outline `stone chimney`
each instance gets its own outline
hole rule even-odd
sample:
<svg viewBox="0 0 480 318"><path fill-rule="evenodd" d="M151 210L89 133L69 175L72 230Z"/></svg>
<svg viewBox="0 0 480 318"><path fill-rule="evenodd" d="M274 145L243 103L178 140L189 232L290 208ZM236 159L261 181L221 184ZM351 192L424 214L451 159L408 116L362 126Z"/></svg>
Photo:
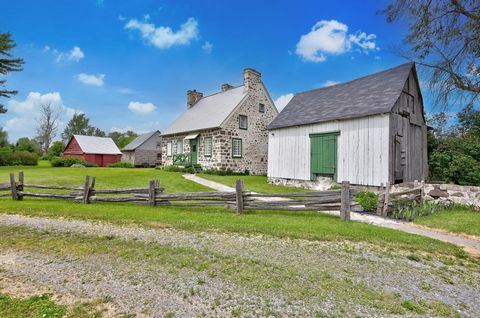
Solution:
<svg viewBox="0 0 480 318"><path fill-rule="evenodd" d="M251 68L246 68L244 71L243 76L244 74L244 86L249 90L253 88L259 83L261 82L261 73Z"/></svg>
<svg viewBox="0 0 480 318"><path fill-rule="evenodd" d="M187 93L187 109L189 109L193 107L203 96L203 93L198 92L195 90L188 90Z"/></svg>
<svg viewBox="0 0 480 318"><path fill-rule="evenodd" d="M221 91L224 92L234 87L234 86L231 85L227 83L225 83L221 85Z"/></svg>

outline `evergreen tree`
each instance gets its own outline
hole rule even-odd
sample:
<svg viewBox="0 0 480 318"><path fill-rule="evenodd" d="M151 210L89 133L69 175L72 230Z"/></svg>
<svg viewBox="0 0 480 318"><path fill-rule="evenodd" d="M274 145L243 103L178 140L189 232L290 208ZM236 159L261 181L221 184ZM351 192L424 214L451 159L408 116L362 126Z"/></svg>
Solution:
<svg viewBox="0 0 480 318"><path fill-rule="evenodd" d="M7 75L9 72L20 71L22 70L22 65L24 64L24 60L20 58L13 58L9 51L15 47L15 44L11 38L11 35L8 33L0 34L0 75ZM16 90L12 90L2 89L7 81L4 79L0 79L0 97L10 98L11 96L16 94L18 92ZM0 114L6 112L7 110L4 105L0 104Z"/></svg>

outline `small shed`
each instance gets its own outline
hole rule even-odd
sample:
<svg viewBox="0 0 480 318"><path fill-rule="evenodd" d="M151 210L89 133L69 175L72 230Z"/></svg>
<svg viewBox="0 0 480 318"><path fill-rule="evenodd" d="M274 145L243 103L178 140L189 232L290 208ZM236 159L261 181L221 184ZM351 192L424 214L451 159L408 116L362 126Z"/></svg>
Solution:
<svg viewBox="0 0 480 318"><path fill-rule="evenodd" d="M157 130L140 135L126 146L122 148L122 161L130 162L136 166L144 166L144 167L160 165L162 160L161 133Z"/></svg>
<svg viewBox="0 0 480 318"><path fill-rule="evenodd" d="M387 182L394 183L425 180L428 172L427 157L426 122L424 116L423 102L416 70L414 63L408 63L387 70L333 86L297 93L288 104L269 126L269 142L268 175L271 182L286 183L293 181L310 183L326 177L338 182L348 181L353 184L378 186Z"/></svg>
<svg viewBox="0 0 480 318"><path fill-rule="evenodd" d="M109 164L117 162L121 160L122 154L114 142L111 138L79 135L72 135L64 150L64 157L80 158L90 163L104 167Z"/></svg>

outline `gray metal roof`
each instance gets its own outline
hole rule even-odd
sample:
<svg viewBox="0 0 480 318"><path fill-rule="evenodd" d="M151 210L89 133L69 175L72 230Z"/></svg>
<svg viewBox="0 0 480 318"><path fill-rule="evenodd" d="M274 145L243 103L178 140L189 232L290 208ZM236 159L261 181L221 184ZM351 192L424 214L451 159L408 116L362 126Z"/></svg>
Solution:
<svg viewBox="0 0 480 318"><path fill-rule="evenodd" d="M146 141L150 138L156 133L160 133L158 130L146 133L140 135L131 142L124 147L123 146L122 151L132 151L139 147L140 146Z"/></svg>
<svg viewBox="0 0 480 318"><path fill-rule="evenodd" d="M91 154L121 154L121 152L116 145L112 139L107 137L102 137L79 135L73 135L75 139L84 153Z"/></svg>
<svg viewBox="0 0 480 318"><path fill-rule="evenodd" d="M188 132L220 127L223 122L243 99L247 95L247 91L243 85L238 87L234 88L208 96L202 98L192 107L183 112L162 134L165 135Z"/></svg>
<svg viewBox="0 0 480 318"><path fill-rule="evenodd" d="M401 93L410 72L414 66L414 63L406 63L391 69L356 79L352 81L318 89L303 92L295 94L293 98L268 127L268 129L274 129L293 126L310 124L340 119L344 119L360 117L390 112Z"/></svg>

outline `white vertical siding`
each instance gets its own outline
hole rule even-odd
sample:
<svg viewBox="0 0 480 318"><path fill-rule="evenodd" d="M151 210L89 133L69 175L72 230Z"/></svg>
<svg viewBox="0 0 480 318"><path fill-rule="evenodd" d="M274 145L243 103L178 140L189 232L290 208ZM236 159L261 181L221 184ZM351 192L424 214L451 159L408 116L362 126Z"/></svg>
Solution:
<svg viewBox="0 0 480 318"><path fill-rule="evenodd" d="M337 181L349 181L354 184L371 185L379 185L388 181L389 169L389 115L378 115L373 116L347 120L337 121L273 130L269 132L268 173L268 177L274 177L304 180L310 180L310 141L309 134L314 133L340 132L337 143Z"/></svg>

